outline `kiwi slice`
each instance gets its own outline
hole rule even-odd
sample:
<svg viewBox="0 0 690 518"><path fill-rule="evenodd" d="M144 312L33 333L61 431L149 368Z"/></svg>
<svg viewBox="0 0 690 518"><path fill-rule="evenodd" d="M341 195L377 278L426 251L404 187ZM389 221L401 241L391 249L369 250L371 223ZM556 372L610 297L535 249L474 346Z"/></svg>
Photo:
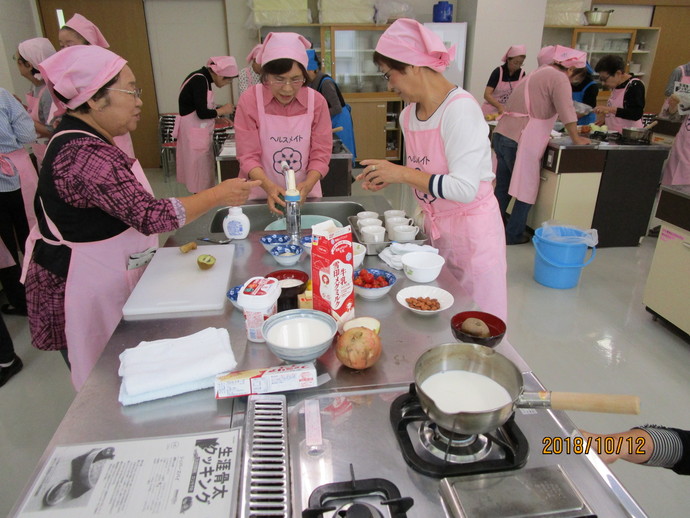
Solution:
<svg viewBox="0 0 690 518"><path fill-rule="evenodd" d="M211 268L215 265L216 261L215 257L209 254L203 254L197 257L197 264L199 268L203 270L207 270Z"/></svg>

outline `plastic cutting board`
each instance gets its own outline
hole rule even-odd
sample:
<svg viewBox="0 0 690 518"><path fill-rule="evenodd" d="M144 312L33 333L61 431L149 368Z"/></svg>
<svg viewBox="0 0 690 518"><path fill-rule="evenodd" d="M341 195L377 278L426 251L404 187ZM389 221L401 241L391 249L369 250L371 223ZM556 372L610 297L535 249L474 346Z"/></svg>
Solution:
<svg viewBox="0 0 690 518"><path fill-rule="evenodd" d="M123 316L125 320L141 320L146 319L212 315L223 312L230 280L234 251L234 244L201 246L184 255L177 247L159 248L123 308ZM212 254L216 259L216 264L208 270L200 270L196 263L197 257L203 254Z"/></svg>

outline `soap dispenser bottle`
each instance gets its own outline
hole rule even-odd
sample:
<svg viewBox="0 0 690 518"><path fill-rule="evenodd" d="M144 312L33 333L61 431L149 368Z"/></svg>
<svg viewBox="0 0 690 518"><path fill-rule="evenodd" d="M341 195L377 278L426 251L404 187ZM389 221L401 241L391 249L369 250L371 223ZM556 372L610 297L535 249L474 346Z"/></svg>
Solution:
<svg viewBox="0 0 690 518"><path fill-rule="evenodd" d="M250 222L248 217L243 212L241 207L230 207L228 213L223 221L223 230L228 239L244 239L247 237L250 230Z"/></svg>

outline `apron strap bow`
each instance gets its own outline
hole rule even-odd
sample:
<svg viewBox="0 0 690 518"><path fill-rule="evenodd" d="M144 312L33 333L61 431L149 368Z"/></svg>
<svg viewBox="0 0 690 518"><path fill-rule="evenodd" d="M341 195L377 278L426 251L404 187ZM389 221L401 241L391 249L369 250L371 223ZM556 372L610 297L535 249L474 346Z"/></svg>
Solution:
<svg viewBox="0 0 690 518"><path fill-rule="evenodd" d="M11 177L15 176L14 168L10 159L8 155L4 154L0 154L0 172L6 176Z"/></svg>

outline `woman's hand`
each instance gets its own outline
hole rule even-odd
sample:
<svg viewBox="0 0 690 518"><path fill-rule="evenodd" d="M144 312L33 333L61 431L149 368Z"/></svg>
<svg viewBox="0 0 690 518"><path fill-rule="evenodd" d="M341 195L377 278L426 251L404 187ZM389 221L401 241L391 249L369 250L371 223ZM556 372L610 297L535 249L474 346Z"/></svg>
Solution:
<svg viewBox="0 0 690 518"><path fill-rule="evenodd" d="M265 180L261 181L261 186L267 195L267 204L270 211L281 216L284 216L284 211L275 206L278 205L285 208L286 204L282 197L285 195L285 189L270 180L266 178Z"/></svg>
<svg viewBox="0 0 690 518"><path fill-rule="evenodd" d="M252 188L260 186L261 182L257 180L253 181L248 181L243 178L234 178L223 181L216 187L217 191L217 197L220 205L238 206L244 204L247 200Z"/></svg>
<svg viewBox="0 0 690 518"><path fill-rule="evenodd" d="M377 191L382 189L392 183L398 183L401 181L400 176L400 169L405 169L386 160L378 160L370 159L359 162L366 167L363 172L355 178L362 183L362 188L366 190Z"/></svg>
<svg viewBox="0 0 690 518"><path fill-rule="evenodd" d="M218 116L229 115L233 113L235 109L234 105L232 103L228 103L224 105L216 109L216 111Z"/></svg>
<svg viewBox="0 0 690 518"><path fill-rule="evenodd" d="M596 106L593 110L595 113L600 114L606 115L607 114L615 114L617 110L617 108L616 107L608 106Z"/></svg>
<svg viewBox="0 0 690 518"><path fill-rule="evenodd" d="M301 203L304 203L309 194L317 183L321 180L322 176L319 172L315 170L309 171L305 180L297 184L296 187L299 190L301 198Z"/></svg>

